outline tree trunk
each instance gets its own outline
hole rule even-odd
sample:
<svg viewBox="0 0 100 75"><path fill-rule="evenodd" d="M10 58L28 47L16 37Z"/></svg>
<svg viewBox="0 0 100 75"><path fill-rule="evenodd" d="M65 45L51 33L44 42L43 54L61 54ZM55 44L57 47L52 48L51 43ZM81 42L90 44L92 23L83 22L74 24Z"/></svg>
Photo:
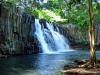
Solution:
<svg viewBox="0 0 100 75"><path fill-rule="evenodd" d="M95 44L95 38L94 31L93 18L93 13L92 0L88 0L89 12L90 23L89 24L89 33L90 47L90 65L93 66L95 65L96 61L96 57Z"/></svg>

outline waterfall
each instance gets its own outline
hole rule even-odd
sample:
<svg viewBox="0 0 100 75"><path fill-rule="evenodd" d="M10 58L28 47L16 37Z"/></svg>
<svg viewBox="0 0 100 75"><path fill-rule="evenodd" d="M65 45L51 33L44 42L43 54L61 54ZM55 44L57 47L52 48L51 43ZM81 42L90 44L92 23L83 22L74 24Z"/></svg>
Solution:
<svg viewBox="0 0 100 75"><path fill-rule="evenodd" d="M39 19L35 19L35 30L34 34L37 39L38 39L39 43L40 44L38 44L40 48L43 52L44 53L57 53L70 51L70 50L67 39L65 39L65 37L61 34L60 33L58 28L57 27L53 27L55 26L51 23L46 22L46 27L45 27L39 23Z"/></svg>
<svg viewBox="0 0 100 75"><path fill-rule="evenodd" d="M35 34L41 45L43 52L48 53L49 52L48 48L49 49L44 37L43 33L44 33L38 19L36 19L35 22L36 31Z"/></svg>

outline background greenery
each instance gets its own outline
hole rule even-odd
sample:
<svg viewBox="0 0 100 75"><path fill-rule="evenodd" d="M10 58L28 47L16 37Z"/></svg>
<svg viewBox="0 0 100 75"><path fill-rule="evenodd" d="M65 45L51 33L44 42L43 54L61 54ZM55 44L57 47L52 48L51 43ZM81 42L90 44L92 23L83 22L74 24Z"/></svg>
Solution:
<svg viewBox="0 0 100 75"><path fill-rule="evenodd" d="M18 4L18 3L23 5L25 8L25 12L27 12L31 14L36 17L40 18L45 19L52 22L57 22L66 24L71 23L77 25L80 29L81 31L81 29L84 30L84 29L87 30L88 30L89 21L88 12L87 0L49 0L46 2L42 2L44 1L39 2L38 0L28 0L24 1L20 0L6 0L6 1L11 3L14 4ZM93 1L94 17L94 24L96 24L100 23L100 3L99 3L95 0Z"/></svg>

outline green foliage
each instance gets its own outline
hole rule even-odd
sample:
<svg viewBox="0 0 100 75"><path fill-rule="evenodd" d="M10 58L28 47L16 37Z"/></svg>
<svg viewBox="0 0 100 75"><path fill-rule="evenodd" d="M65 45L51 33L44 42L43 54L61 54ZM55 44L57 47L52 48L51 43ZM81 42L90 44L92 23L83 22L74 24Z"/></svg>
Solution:
<svg viewBox="0 0 100 75"><path fill-rule="evenodd" d="M100 3L95 2L94 5L94 24L97 25L95 24L100 24Z"/></svg>
<svg viewBox="0 0 100 75"><path fill-rule="evenodd" d="M40 16L39 15L38 10L32 10L31 14L36 17Z"/></svg>
<svg viewBox="0 0 100 75"><path fill-rule="evenodd" d="M79 30L83 29L82 30L86 29L84 30L88 30L89 23L87 22L89 22L88 11L87 4L87 0L48 0L48 2L46 3L41 4L38 2L34 0L31 2L31 7L26 6L25 8L25 12L28 12L32 14L32 15L37 17L46 19L50 21L55 21L60 23L60 21L64 23L72 23L76 25L81 29ZM95 22L94 21L95 24L99 22L100 22L100 3L98 3L95 1L94 3L93 1L94 15L94 20ZM16 4L14 3L21 1L19 0L7 0L7 1Z"/></svg>
<svg viewBox="0 0 100 75"><path fill-rule="evenodd" d="M76 24L74 25L77 25L81 28L79 29L83 29L87 30L88 28L89 23L89 19L87 11L85 6L83 5L84 6L79 5L77 8L77 6L71 9L71 10L68 17L69 21L69 22L74 23Z"/></svg>
<svg viewBox="0 0 100 75"><path fill-rule="evenodd" d="M21 0L6 0L6 1L11 3L14 4L15 4Z"/></svg>

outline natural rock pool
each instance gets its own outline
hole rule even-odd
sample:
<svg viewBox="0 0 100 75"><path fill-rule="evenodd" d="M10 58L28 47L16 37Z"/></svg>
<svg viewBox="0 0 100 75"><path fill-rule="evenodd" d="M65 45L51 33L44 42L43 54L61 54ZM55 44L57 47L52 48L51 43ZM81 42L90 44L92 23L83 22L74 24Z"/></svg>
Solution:
<svg viewBox="0 0 100 75"><path fill-rule="evenodd" d="M81 51L72 51L64 53L58 54L36 54L30 55L18 56L10 57L6 59L0 58L0 75L63 75L63 73L61 73L61 70L63 70L63 67L67 64L73 64L74 59L88 59L89 57L89 51L83 51L79 50ZM100 56L100 51L97 51L97 58L99 58Z"/></svg>

